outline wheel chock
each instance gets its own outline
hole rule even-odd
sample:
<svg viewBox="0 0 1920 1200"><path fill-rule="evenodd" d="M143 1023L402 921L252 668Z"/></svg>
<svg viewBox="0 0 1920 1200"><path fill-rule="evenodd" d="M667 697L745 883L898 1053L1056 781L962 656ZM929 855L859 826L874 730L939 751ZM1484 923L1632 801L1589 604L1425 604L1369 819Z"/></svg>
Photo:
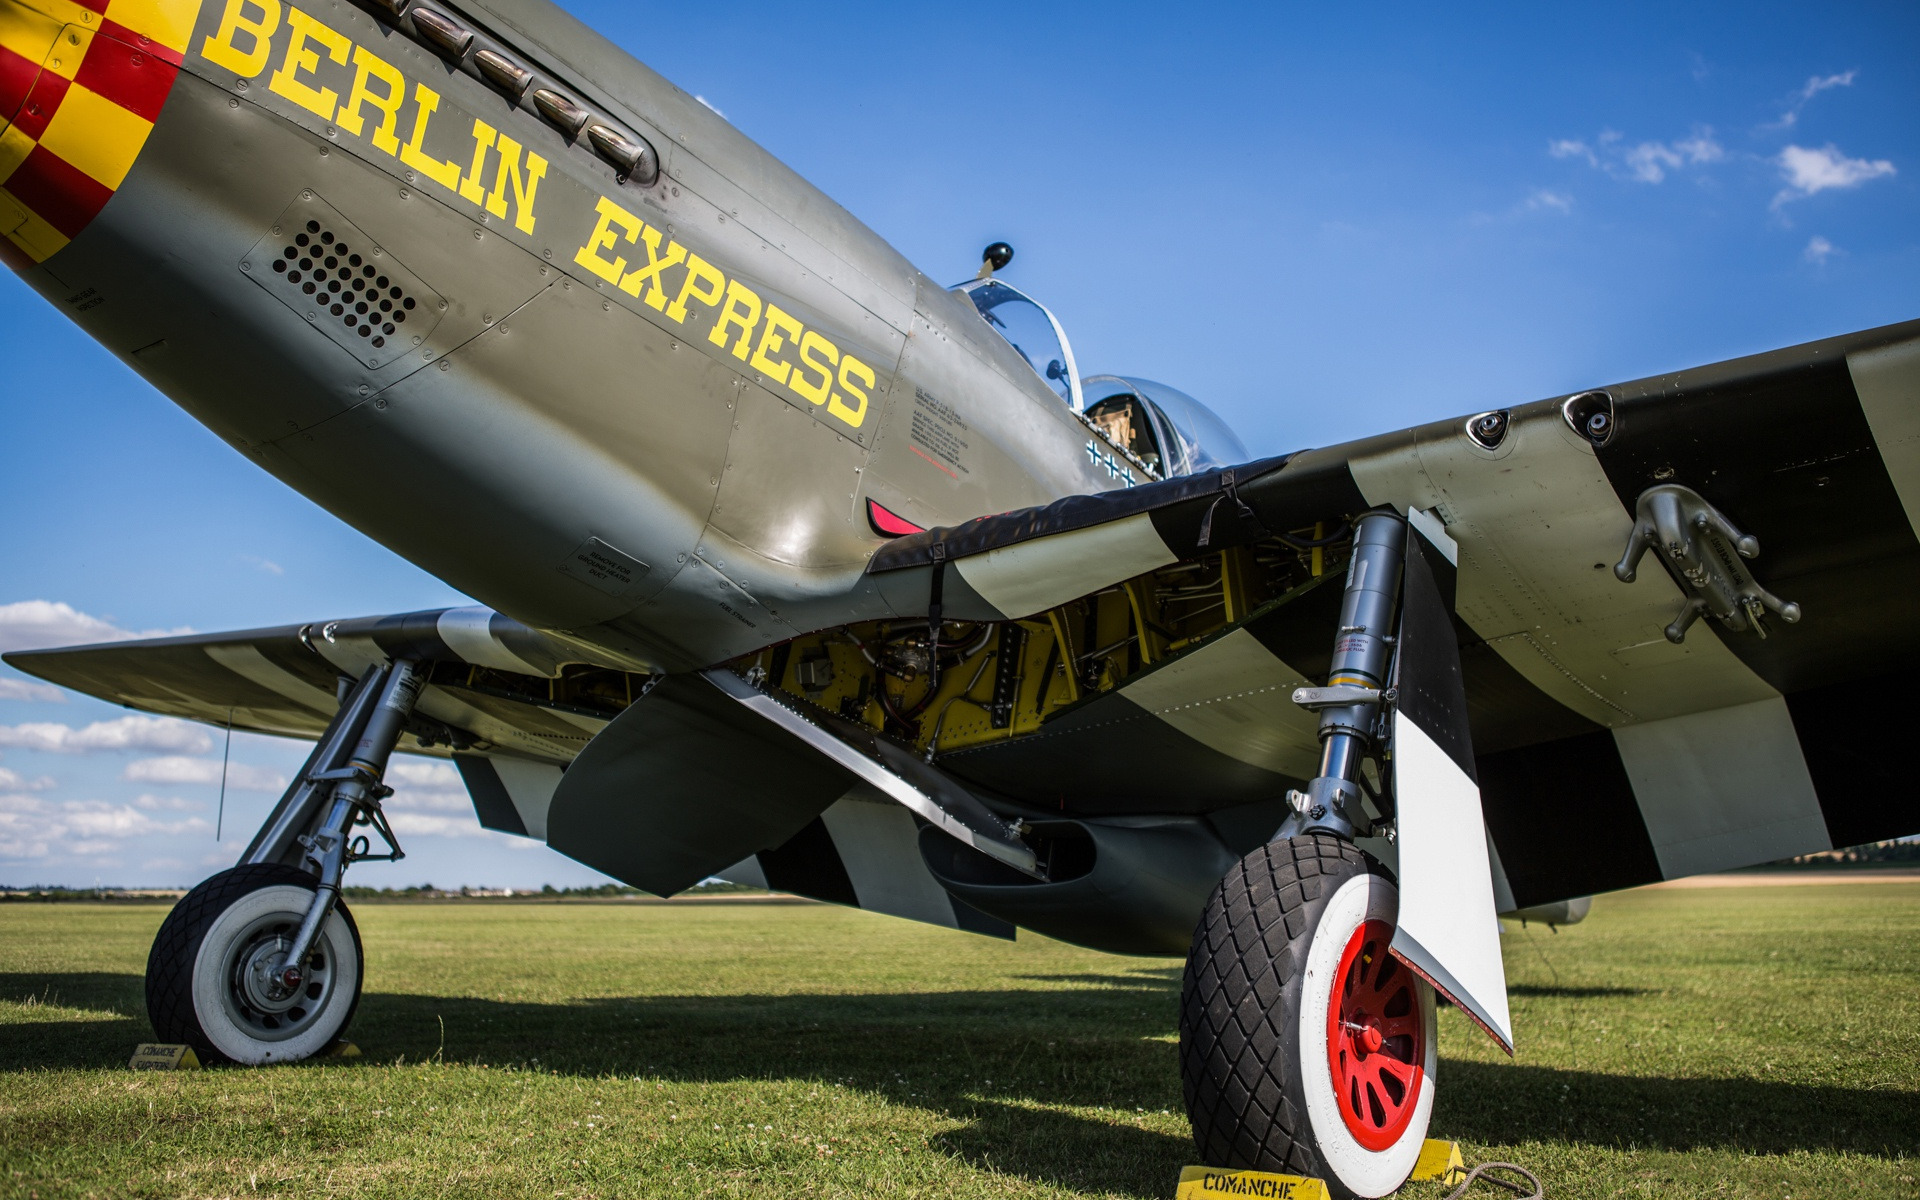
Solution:
<svg viewBox="0 0 1920 1200"><path fill-rule="evenodd" d="M200 1069L202 1065L191 1047L184 1044L143 1043L138 1045L129 1063L130 1070L177 1070Z"/></svg>
<svg viewBox="0 0 1920 1200"><path fill-rule="evenodd" d="M1430 1139L1426 1139L1409 1179L1416 1181L1438 1180L1447 1185L1456 1185L1466 1177L1466 1170L1458 1142Z"/></svg>
<svg viewBox="0 0 1920 1200"><path fill-rule="evenodd" d="M341 1059L358 1058L362 1056L362 1050L356 1044L343 1038L336 1041L315 1056L320 1058Z"/></svg>
<svg viewBox="0 0 1920 1200"><path fill-rule="evenodd" d="M1332 1200L1326 1182L1321 1179L1248 1170L1239 1170L1190 1165L1182 1168L1175 1200L1225 1200L1232 1197L1255 1197L1261 1200Z"/></svg>

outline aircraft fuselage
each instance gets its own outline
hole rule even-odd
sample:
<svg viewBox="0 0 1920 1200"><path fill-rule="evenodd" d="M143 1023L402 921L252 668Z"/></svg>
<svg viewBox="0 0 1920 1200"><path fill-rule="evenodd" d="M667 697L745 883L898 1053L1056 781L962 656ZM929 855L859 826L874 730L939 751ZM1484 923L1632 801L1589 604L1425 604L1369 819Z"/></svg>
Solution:
<svg viewBox="0 0 1920 1200"><path fill-rule="evenodd" d="M419 5L398 23L341 0L171 0L134 30L59 0L0 0L31 19L66 21L41 69L41 85L124 44L165 101L98 215L48 233L34 204L10 252L30 283L129 365L254 461L369 535L488 604L538 627L569 631L652 670L705 665L817 627L890 615L860 574L878 539L865 518L868 498L926 527L1114 486L1084 450L1091 434L963 298L930 281L865 227L698 102L539 0L430 8L532 77L493 85L432 48ZM657 179L620 173L586 132L595 123L644 140L658 155ZM571 138L533 97L561 97L588 119ZM57 102L45 139L60 143L60 110L92 94L81 77ZM68 156L113 131L93 121Z"/></svg>

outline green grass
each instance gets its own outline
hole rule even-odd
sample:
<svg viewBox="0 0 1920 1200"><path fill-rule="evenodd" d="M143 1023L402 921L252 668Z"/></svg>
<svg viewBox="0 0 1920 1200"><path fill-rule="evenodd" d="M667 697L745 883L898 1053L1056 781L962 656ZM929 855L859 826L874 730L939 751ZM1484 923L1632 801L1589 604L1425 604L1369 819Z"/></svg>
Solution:
<svg viewBox="0 0 1920 1200"><path fill-rule="evenodd" d="M1110 957L1027 936L1012 945L832 907L790 904L460 903L359 904L370 974L353 1033L364 1059L264 1070L134 1074L123 1063L147 1031L139 974L164 905L0 904L0 1196L472 1196L479 1197L1168 1195L1190 1153L1175 1066L1178 963ZM1636 892L1599 900L1588 923L1554 936L1540 929L1506 939L1519 1053L1511 1062L1453 1011L1444 1012L1435 1135L1461 1139L1468 1159L1503 1158L1534 1168L1553 1196L1920 1196L1920 885L1856 885Z"/></svg>

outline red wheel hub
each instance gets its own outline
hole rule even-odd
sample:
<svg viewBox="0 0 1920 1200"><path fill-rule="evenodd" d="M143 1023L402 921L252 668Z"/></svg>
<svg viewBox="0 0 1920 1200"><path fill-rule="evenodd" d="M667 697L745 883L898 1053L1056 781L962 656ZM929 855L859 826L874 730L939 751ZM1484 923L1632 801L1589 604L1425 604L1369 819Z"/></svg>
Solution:
<svg viewBox="0 0 1920 1200"><path fill-rule="evenodd" d="M1328 1015L1328 1053L1334 1093L1349 1133L1366 1149L1382 1152L1395 1144L1412 1120L1423 1081L1426 1036L1415 974L1387 952L1393 930L1387 922L1369 920L1354 932L1341 958L1333 986Z"/></svg>

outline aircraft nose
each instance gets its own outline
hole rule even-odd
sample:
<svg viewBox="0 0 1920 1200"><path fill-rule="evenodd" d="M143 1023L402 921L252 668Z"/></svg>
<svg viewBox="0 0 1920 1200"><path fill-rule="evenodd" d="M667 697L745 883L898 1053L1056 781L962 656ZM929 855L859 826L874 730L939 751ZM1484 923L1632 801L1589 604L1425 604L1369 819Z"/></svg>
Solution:
<svg viewBox="0 0 1920 1200"><path fill-rule="evenodd" d="M99 214L132 169L175 82L198 7L197 0L0 0L0 259L17 270L43 261L64 247Z"/></svg>

